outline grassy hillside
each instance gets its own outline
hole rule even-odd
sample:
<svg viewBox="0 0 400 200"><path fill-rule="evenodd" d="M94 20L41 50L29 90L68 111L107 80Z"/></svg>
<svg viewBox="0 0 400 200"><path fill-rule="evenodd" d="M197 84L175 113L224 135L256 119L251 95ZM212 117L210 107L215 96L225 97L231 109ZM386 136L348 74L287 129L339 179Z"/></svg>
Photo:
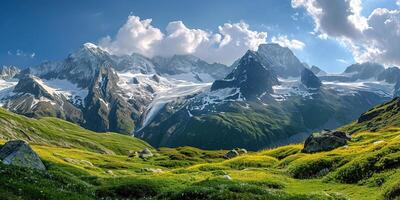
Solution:
<svg viewBox="0 0 400 200"><path fill-rule="evenodd" d="M139 150L147 147L151 148L151 146L141 140L135 138L114 133L98 133L87 130L77 125L55 118L44 118L38 119L28 118L21 115L15 114L0 108L0 140L22 139L32 144L37 144L49 146L55 146L59 147L72 148L100 153L111 154L127 154L129 150Z"/></svg>
<svg viewBox="0 0 400 200"><path fill-rule="evenodd" d="M352 133L367 130L374 131L378 131L388 127L400 127L400 97L397 97L392 100L388 102L370 109L366 112L362 114L358 120L346 126L342 127L343 130L347 131Z"/></svg>
<svg viewBox="0 0 400 200"><path fill-rule="evenodd" d="M128 156L128 151L144 148L147 144L136 139L111 133L100 134L87 131L67 122L51 118L36 120L23 117L1 110L0 121L2 142L9 138L18 138L29 139L33 148L44 161L48 171L44 172L10 166L0 165L0 183L7 183L0 186L1 199L145 199L273 199L313 199L317 200L342 199L368 200L373 199L400 199L400 128L396 124L400 120L395 113L392 109L386 109L378 115L385 115L384 118L371 117L341 128L352 132L352 139L349 145L331 151L311 154L301 153L302 145L298 144L249 153L228 160L223 157L226 151L206 151L190 147L170 148L161 148L154 152L155 156L146 160ZM367 113L387 107L390 103L373 109ZM382 124L377 128L371 124L378 122ZM397 99L391 103L397 105Z"/></svg>

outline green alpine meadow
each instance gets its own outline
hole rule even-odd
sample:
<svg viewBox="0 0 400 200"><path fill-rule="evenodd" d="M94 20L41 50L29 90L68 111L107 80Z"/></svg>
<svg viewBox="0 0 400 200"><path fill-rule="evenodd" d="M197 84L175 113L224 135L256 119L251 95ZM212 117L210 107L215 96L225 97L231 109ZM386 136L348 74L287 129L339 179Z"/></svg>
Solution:
<svg viewBox="0 0 400 200"><path fill-rule="evenodd" d="M83 0L79 1L57 0L2 0L0 4L0 200L400 200L400 0L207 0L199 1L177 0Z"/></svg>
<svg viewBox="0 0 400 200"><path fill-rule="evenodd" d="M400 135L399 119L397 114L400 107L400 98L391 101L373 108L364 114L357 121L337 129L351 133L351 138L346 145L328 151L309 153L304 153L304 144L295 144L256 151L243 152L232 158L227 158L228 150L204 150L187 146L175 148L154 148L142 140L115 133L96 133L56 118L32 119L2 110L0 113L1 143L11 140L27 140L33 151L37 153L45 166L45 170L31 168L29 164L22 166L0 165L1 193L2 199L361 199L395 199L399 197L400 187L400 171L399 167ZM146 148L154 155L144 158L134 154Z"/></svg>

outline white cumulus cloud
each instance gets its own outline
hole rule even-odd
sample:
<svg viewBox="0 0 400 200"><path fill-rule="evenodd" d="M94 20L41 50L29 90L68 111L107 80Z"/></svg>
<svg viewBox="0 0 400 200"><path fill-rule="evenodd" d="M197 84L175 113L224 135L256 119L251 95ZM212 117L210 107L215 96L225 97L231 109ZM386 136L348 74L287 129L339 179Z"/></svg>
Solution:
<svg viewBox="0 0 400 200"><path fill-rule="evenodd" d="M391 10L380 8L375 9L368 17L361 16L362 4L360 0L292 0L292 6L295 8L303 7L313 19L315 24L315 31L330 38L334 38L346 46L352 51L354 58L357 62L373 61L389 65L395 65L400 66L400 10Z"/></svg>
<svg viewBox="0 0 400 200"><path fill-rule="evenodd" d="M163 38L163 33L159 29L152 26L151 24L152 20L150 19L141 20L139 17L133 16L129 16L126 22L119 30L114 40L109 36L101 39L99 44L101 47L114 54L120 55L124 54L139 53L148 56L154 55L155 48L158 44Z"/></svg>
<svg viewBox="0 0 400 200"><path fill-rule="evenodd" d="M168 24L164 32L158 28L151 25L152 19L141 20L138 16L129 16L127 21L120 29L114 39L108 36L100 40L99 45L104 49L113 54L119 55L137 53L150 57L159 55L164 56L169 56L177 54L192 54L209 62L219 62L229 64L245 53L248 49L252 50L256 50L260 44L266 43L267 33L255 31L250 29L249 25L244 22L232 23L226 23L218 27L218 31L214 33L200 29L195 29L189 28L181 21L173 21Z"/></svg>
<svg viewBox="0 0 400 200"><path fill-rule="evenodd" d="M303 49L305 46L305 44L301 41L294 39L290 40L286 35L280 35L276 37L272 37L271 41L272 43L276 43L280 45L280 46L287 47L291 49Z"/></svg>

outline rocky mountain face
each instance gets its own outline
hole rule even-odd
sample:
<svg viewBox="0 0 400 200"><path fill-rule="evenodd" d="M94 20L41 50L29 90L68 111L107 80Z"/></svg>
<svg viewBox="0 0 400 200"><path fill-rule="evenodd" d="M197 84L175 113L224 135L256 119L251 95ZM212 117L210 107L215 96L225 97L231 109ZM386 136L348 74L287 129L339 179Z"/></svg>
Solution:
<svg viewBox="0 0 400 200"><path fill-rule="evenodd" d="M256 53L260 58L261 63L265 65L269 65L273 68L277 75L284 78L293 77L299 77L302 71L306 66L297 58L289 48L283 47L277 44L272 43L270 44L264 44L260 45Z"/></svg>
<svg viewBox="0 0 400 200"><path fill-rule="evenodd" d="M240 60L238 64L233 71L229 74L222 80L217 80L212 84L211 91L214 91L227 88L239 88L240 92L244 97L248 99L258 97L264 93L268 92L269 93L273 91L272 86L279 84L279 82L274 70L269 66L271 65L265 66L258 60L258 56L253 51L248 51Z"/></svg>
<svg viewBox="0 0 400 200"><path fill-rule="evenodd" d="M13 78L20 73L20 69L14 66L1 66L0 69L0 78L5 80L9 80L9 79Z"/></svg>
<svg viewBox="0 0 400 200"><path fill-rule="evenodd" d="M134 110L133 106L124 100L122 96L119 95L118 90L118 76L111 67L101 66L96 73L93 81L89 88L88 96L85 99L84 116L87 127L92 130L103 132L110 130L122 133L129 133L134 129L135 119L138 115L138 111Z"/></svg>
<svg viewBox="0 0 400 200"><path fill-rule="evenodd" d="M317 89L321 87L322 83L316 75L309 69L304 68L301 74L301 83L302 83L308 88Z"/></svg>

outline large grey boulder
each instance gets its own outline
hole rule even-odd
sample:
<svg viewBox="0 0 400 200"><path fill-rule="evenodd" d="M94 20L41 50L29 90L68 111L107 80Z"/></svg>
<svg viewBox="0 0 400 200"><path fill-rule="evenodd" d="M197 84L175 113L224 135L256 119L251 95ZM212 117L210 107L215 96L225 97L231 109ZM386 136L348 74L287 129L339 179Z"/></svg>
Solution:
<svg viewBox="0 0 400 200"><path fill-rule="evenodd" d="M147 148L143 149L143 150L139 152L139 157L143 159L152 157L154 156L151 151Z"/></svg>
<svg viewBox="0 0 400 200"><path fill-rule="evenodd" d="M31 148L27 143L21 140L15 140L5 143L0 149L0 160L3 164L10 165L14 165L22 167L32 168L41 170L45 170L46 169L43 163L39 157Z"/></svg>
<svg viewBox="0 0 400 200"><path fill-rule="evenodd" d="M234 149L233 149L229 151L225 154L225 156L228 160L229 159L236 157L240 155L238 151Z"/></svg>
<svg viewBox="0 0 400 200"><path fill-rule="evenodd" d="M343 146L347 145L347 143L351 138L347 133L339 131L334 131L324 130L324 131L317 133L315 133L308 137L305 142L302 152L308 153L312 153L325 151L329 151L337 148Z"/></svg>

